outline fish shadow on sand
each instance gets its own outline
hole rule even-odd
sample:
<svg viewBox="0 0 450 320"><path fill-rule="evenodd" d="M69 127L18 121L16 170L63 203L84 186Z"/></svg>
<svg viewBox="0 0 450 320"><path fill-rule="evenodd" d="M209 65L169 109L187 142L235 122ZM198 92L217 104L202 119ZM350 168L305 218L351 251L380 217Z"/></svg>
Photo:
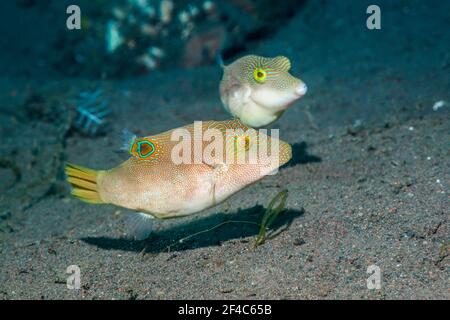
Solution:
<svg viewBox="0 0 450 320"><path fill-rule="evenodd" d="M291 167L295 166L299 164L316 163L322 161L321 157L315 155L309 154L307 150L308 146L306 142L299 142L301 143L296 143L292 144L292 159L287 163L281 167L282 169L287 167Z"/></svg>
<svg viewBox="0 0 450 320"><path fill-rule="evenodd" d="M185 223L181 223L169 228L158 230L151 234L148 239L141 241L132 240L124 238L96 237L90 237L82 238L81 240L91 245L107 250L118 250L151 253L169 252L174 252L188 250L205 247L220 246L222 242L238 239L243 242L248 242L252 245L253 239L246 239L249 237L255 237L259 231L259 224L265 211L264 207L259 204L253 207L232 213L218 214L214 214L199 218L189 220ZM269 238L274 237L288 228L292 223L294 219L300 216L304 213L304 209L299 210L289 209L285 209L277 218L270 229ZM251 223L226 223L217 228L207 232L199 233L200 232L212 228L227 221L246 221ZM180 243L179 240L190 236L198 233L198 234Z"/></svg>

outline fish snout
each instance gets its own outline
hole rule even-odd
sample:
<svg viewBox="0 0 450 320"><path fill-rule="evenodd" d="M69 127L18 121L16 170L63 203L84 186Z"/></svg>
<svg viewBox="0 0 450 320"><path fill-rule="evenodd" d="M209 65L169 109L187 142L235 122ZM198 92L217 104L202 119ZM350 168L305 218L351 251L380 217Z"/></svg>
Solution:
<svg viewBox="0 0 450 320"><path fill-rule="evenodd" d="M305 83L301 82L300 85L299 83L295 89L295 93L300 97L304 96L306 94L307 90L307 85Z"/></svg>

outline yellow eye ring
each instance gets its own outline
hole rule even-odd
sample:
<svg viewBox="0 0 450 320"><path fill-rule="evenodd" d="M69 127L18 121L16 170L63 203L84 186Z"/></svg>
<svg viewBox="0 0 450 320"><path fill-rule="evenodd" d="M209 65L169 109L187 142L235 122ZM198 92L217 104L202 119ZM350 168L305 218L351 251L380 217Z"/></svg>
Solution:
<svg viewBox="0 0 450 320"><path fill-rule="evenodd" d="M266 79L267 77L267 73L264 69L260 68L258 68L254 70L253 75L254 79L259 83L263 83Z"/></svg>
<svg viewBox="0 0 450 320"><path fill-rule="evenodd" d="M249 136L245 135L243 136L235 137L235 149L242 149L246 151L247 151L250 149L250 145L251 141Z"/></svg>

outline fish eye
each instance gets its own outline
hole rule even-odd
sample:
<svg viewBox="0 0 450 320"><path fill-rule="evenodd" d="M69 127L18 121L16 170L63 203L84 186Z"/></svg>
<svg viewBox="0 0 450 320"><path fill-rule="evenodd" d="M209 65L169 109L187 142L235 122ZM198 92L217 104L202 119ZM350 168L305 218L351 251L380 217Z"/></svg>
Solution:
<svg viewBox="0 0 450 320"><path fill-rule="evenodd" d="M250 137L246 136L244 139L244 147L246 151L248 151L250 147Z"/></svg>
<svg viewBox="0 0 450 320"><path fill-rule="evenodd" d="M246 135L244 136L235 137L235 148L236 150L240 150L243 149L244 151L248 151L250 148L250 137Z"/></svg>
<svg viewBox="0 0 450 320"><path fill-rule="evenodd" d="M255 80L259 83L264 83L267 77L267 74L265 70L261 68L258 68L254 70L253 75Z"/></svg>

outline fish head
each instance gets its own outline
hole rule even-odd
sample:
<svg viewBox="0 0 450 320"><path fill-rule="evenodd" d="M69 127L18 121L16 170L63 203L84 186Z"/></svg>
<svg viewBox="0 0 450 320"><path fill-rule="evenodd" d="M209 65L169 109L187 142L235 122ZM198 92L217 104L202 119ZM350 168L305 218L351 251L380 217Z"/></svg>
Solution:
<svg viewBox="0 0 450 320"><path fill-rule="evenodd" d="M289 144L279 138L279 129L271 129L269 134L269 129L256 129L247 126L237 119L220 122L213 122L208 128L219 129L223 135L223 152L212 162L223 164L231 175L233 181L239 181L243 185L256 181L269 174L273 174L277 172L278 168L288 162L292 156L292 150Z"/></svg>
<svg viewBox="0 0 450 320"><path fill-rule="evenodd" d="M236 108L243 107L248 101L273 112L279 112L284 110L301 97L306 94L307 88L304 82L290 74L291 63L287 57L281 56L270 58L253 55L248 55L237 60L225 68L220 90L223 103L229 111L233 112L232 107ZM239 113L237 109L235 113Z"/></svg>
<svg viewBox="0 0 450 320"><path fill-rule="evenodd" d="M216 185L217 199L223 200L232 194L251 184L256 182L267 175L272 175L277 173L279 168L290 160L292 156L292 149L290 144L278 138L279 134L278 129L272 129L269 136L266 129L255 129L242 126L231 131L229 129L225 135L224 160L219 167ZM238 120L233 120L233 122L238 122ZM220 161L215 162L220 164Z"/></svg>
<svg viewBox="0 0 450 320"><path fill-rule="evenodd" d="M254 56L250 56L248 59L247 77L249 81L251 89L251 99L257 104L263 107L278 111L284 110L295 101L306 94L307 88L304 82L289 73L291 66L290 60L284 56L280 56L273 58L267 58Z"/></svg>

